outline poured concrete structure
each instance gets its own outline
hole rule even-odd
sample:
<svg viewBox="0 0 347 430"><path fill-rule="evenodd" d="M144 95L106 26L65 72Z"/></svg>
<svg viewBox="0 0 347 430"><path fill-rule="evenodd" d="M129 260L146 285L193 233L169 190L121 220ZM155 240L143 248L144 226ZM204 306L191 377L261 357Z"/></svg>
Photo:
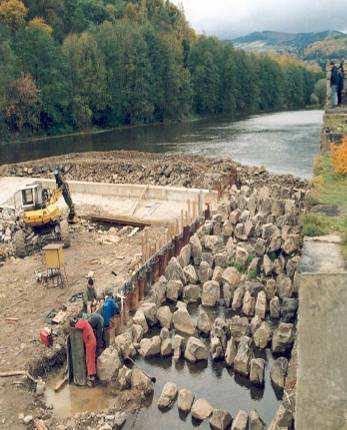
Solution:
<svg viewBox="0 0 347 430"><path fill-rule="evenodd" d="M340 239L336 236L331 235L323 237L305 239L302 261L296 279L299 292L298 335L298 371L295 421L297 430L347 430L347 273L339 245Z"/></svg>
<svg viewBox="0 0 347 430"><path fill-rule="evenodd" d="M216 193L200 189L191 189L176 187L167 187L132 184L117 184L68 181L73 200L79 215L118 218L123 221L136 222L142 222L148 224L166 224L180 218L182 210L187 212L189 200L192 212L194 205L197 212L201 213L206 203L216 198ZM1 177L0 182L0 207L14 207L13 197L16 191L23 187L36 181L40 181L45 188L55 188L55 181L48 179L21 177ZM63 198L59 204L64 205Z"/></svg>

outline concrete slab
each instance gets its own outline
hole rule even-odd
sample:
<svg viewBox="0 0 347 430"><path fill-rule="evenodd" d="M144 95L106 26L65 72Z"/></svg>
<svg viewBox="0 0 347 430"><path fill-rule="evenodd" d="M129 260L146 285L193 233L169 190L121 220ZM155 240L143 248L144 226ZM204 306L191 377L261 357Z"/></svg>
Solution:
<svg viewBox="0 0 347 430"><path fill-rule="evenodd" d="M337 237L330 236L325 238L307 239L304 244L304 255L296 279L299 292L298 333L298 374L296 398L296 412L295 421L297 430L347 430L347 344L346 340L347 332L347 273L344 268L344 263L340 251Z"/></svg>
<svg viewBox="0 0 347 430"><path fill-rule="evenodd" d="M181 212L188 209L188 201L195 202L196 206L200 213L205 208L205 203L216 198L216 193L200 189L190 189L175 187L165 187L128 184L120 184L98 183L75 181L68 181L73 200L79 215L87 216L98 215L126 218L130 220L143 220L151 224L167 224L181 217ZM14 207L13 197L16 191L23 187L36 181L42 182L44 187L51 188L55 187L55 181L41 178L4 177L0 179L0 207ZM65 206L63 199L58 203L61 207Z"/></svg>

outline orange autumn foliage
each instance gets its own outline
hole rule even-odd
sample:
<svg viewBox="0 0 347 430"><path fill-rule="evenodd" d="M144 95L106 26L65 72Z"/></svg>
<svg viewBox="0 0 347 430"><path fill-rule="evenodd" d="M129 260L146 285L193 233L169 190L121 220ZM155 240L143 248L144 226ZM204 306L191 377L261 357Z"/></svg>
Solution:
<svg viewBox="0 0 347 430"><path fill-rule="evenodd" d="M332 145L331 151L332 161L333 166L336 173L347 175L347 136L345 136L341 144L336 144Z"/></svg>

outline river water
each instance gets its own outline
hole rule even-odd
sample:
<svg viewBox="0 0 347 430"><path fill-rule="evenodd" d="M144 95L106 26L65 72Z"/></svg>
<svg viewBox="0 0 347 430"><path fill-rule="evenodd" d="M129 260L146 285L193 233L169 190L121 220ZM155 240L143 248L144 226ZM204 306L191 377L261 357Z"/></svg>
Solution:
<svg viewBox="0 0 347 430"><path fill-rule="evenodd" d="M8 163L31 160L54 155L76 152L120 150L136 150L148 152L160 152L181 153L210 156L217 156L226 155L244 164L264 166L274 173L290 173L298 177L309 178L312 174L312 166L313 158L319 149L319 137L323 112L316 110L297 111L258 115L250 118L238 121L232 121L226 118L217 118L167 126L152 126L117 130L94 134L70 136L49 139L33 142L0 146L0 163Z"/></svg>

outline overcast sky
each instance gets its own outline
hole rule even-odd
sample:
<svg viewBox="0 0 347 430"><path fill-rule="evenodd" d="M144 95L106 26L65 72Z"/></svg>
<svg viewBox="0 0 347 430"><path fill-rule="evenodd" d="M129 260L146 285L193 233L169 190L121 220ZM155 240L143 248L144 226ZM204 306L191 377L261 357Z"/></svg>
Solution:
<svg viewBox="0 0 347 430"><path fill-rule="evenodd" d="M192 26L199 31L224 37L235 37L255 31L270 30L289 32L312 32L328 30L347 31L347 0L171 0L177 4L183 4L186 15Z"/></svg>

